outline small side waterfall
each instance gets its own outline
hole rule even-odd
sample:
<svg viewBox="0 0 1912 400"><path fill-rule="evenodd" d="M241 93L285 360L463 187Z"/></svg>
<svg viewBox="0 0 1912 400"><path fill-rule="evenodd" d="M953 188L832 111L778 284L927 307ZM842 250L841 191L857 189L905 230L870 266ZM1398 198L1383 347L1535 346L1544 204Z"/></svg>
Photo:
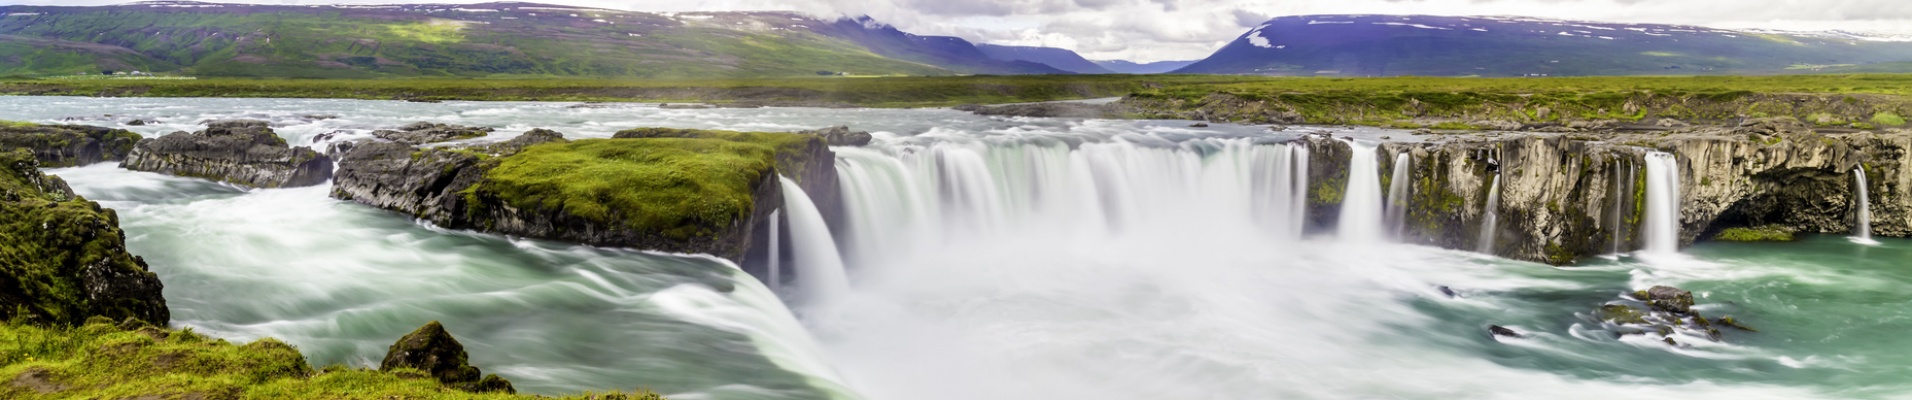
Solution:
<svg viewBox="0 0 1912 400"><path fill-rule="evenodd" d="M1408 153L1404 152L1397 155L1395 159L1387 199L1386 222L1392 236L1398 241L1404 236L1406 221L1406 209L1409 204L1407 196L1408 183L1410 176L1410 157Z"/></svg>
<svg viewBox="0 0 1912 400"><path fill-rule="evenodd" d="M1487 202L1484 209L1484 219L1479 236L1478 251L1487 254L1494 254L1497 234L1497 220L1500 192L1500 174L1496 173L1491 183Z"/></svg>
<svg viewBox="0 0 1912 400"><path fill-rule="evenodd" d="M808 300L814 303L827 302L849 291L848 277L833 237L820 212L800 186L787 178L779 177L790 222L791 240L797 268L800 289Z"/></svg>
<svg viewBox="0 0 1912 400"><path fill-rule="evenodd" d="M1858 239L1865 241L1871 240L1870 229L1870 219L1868 186L1868 182L1862 167L1852 170L1856 180L1857 201L1855 218L1857 226L1855 230L1855 234Z"/></svg>
<svg viewBox="0 0 1912 400"><path fill-rule="evenodd" d="M1645 160L1647 169L1646 183L1647 209L1646 217L1645 252L1651 254L1673 254L1678 252L1680 215L1679 205L1680 201L1679 171L1676 158L1671 154L1660 152L1648 153Z"/></svg>
<svg viewBox="0 0 1912 400"><path fill-rule="evenodd" d="M1613 185L1611 195L1612 205L1609 229L1611 233L1611 254L1621 254L1625 228L1623 225L1625 220L1627 199L1631 198L1634 176L1631 169L1631 163L1624 158L1616 159L1612 172Z"/></svg>
<svg viewBox="0 0 1912 400"><path fill-rule="evenodd" d="M1339 219L1339 235L1345 240L1357 242L1372 242L1380 240L1382 223L1381 219L1382 208L1376 148L1350 143L1353 148L1353 153L1350 159L1349 176L1344 192L1344 196Z"/></svg>
<svg viewBox="0 0 1912 400"><path fill-rule="evenodd" d="M768 233L768 288L774 292L779 291L782 282L781 271L781 246L780 215L783 210L779 209L771 212L769 216Z"/></svg>

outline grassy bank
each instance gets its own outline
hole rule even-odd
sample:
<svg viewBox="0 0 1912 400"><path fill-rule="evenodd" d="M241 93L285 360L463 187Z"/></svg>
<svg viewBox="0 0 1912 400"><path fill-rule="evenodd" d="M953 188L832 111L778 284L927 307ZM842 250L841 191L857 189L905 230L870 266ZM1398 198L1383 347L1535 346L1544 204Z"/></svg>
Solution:
<svg viewBox="0 0 1912 400"><path fill-rule="evenodd" d="M1590 100L1637 92L1724 96L1770 93L1912 95L1912 75L1894 74L1831 75L1532 78L1293 78L1196 75L1126 75L819 78L712 80L488 79L263 79L225 78L181 80L59 79L0 80L0 94L162 97L264 97L445 100L563 101L785 102L883 107L938 106L1060 100L1142 94L1157 98L1195 100L1216 92L1265 97L1308 95L1385 103L1404 95L1446 93L1455 101L1494 100L1496 96L1540 95L1565 101L1570 93ZM1449 98L1421 95L1434 104Z"/></svg>
<svg viewBox="0 0 1912 400"><path fill-rule="evenodd" d="M1018 76L858 78L826 77L789 79L677 80L529 79L523 80L439 79L310 80L229 78L181 80L61 80L57 79L0 81L0 94L153 97L321 98L443 100L761 103L771 104L859 106L876 107L912 107L1041 101L1121 96L1153 86L1174 85L1205 85L1253 80L1257 78L1226 76L1105 76Z"/></svg>
<svg viewBox="0 0 1912 400"><path fill-rule="evenodd" d="M317 370L307 365L299 350L270 338L240 345L194 333L191 329L169 330L136 323L116 324L104 318L95 318L77 327L45 327L16 323L0 324L0 378L11 382L0 386L0 398L16 399L59 398L346 399L527 399L535 396L464 392L447 387L421 371L403 370L389 372L333 366ZM582 399L661 400L656 394L578 394L564 398Z"/></svg>

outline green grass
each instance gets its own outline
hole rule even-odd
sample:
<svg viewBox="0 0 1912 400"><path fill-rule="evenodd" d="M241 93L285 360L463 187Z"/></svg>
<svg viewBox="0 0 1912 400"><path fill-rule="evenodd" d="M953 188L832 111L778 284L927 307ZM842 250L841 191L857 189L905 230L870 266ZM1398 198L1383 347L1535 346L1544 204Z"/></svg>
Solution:
<svg viewBox="0 0 1912 400"><path fill-rule="evenodd" d="M620 223L637 231L656 234L673 239L710 238L753 213L753 188L775 168L775 150L770 146L719 139L677 138L655 138L647 139L597 139L535 145L503 159L466 193L477 198L497 198L518 209L568 214L601 223Z"/></svg>
<svg viewBox="0 0 1912 400"><path fill-rule="evenodd" d="M1762 226L1760 227L1737 227L1724 229L1713 238L1718 241L1741 242L1784 242L1794 240L1794 233L1790 230L1780 226Z"/></svg>
<svg viewBox="0 0 1912 400"><path fill-rule="evenodd" d="M142 398L278 399L526 399L534 396L468 393L444 386L423 372L408 370L385 372L336 366L320 369L310 367L296 348L270 338L240 345L194 333L191 329L172 331L136 323L115 324L104 318L95 318L75 327L42 327L15 322L0 325L0 378L11 382L0 386L0 398L17 399ZM569 399L662 400L653 393L584 394L563 397Z"/></svg>
<svg viewBox="0 0 1912 400"><path fill-rule="evenodd" d="M1906 122L1904 118L1897 114L1889 112L1883 112L1874 115L1871 121L1874 125L1881 126L1902 126L1906 124Z"/></svg>

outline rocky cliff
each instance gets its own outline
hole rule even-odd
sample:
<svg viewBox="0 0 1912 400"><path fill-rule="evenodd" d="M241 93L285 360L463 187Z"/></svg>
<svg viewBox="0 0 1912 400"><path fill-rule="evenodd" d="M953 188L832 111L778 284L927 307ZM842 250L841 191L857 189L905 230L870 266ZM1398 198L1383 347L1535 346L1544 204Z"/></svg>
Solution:
<svg viewBox="0 0 1912 400"><path fill-rule="evenodd" d="M60 178L40 173L36 158L24 149L0 152L0 320L19 319L42 324L75 325L95 316L117 320L133 318L159 324L169 323L170 317L158 278L150 272L142 259L127 252L115 211L79 197Z"/></svg>
<svg viewBox="0 0 1912 400"><path fill-rule="evenodd" d="M620 132L616 138L566 141L556 132L535 130L510 141L492 145L419 148L392 142L360 142L335 148L341 162L332 196L410 214L443 226L599 245L673 252L711 254L744 264L747 258L759 258L764 252L753 245L767 241L769 215L784 203L777 175L788 176L813 194L835 195L834 155L817 135L654 129Z"/></svg>
<svg viewBox="0 0 1912 400"><path fill-rule="evenodd" d="M49 168L80 166L107 161L116 161L125 158L142 136L129 131L84 125L43 125L0 121L0 152L8 152L17 149L28 149L42 166Z"/></svg>
<svg viewBox="0 0 1912 400"><path fill-rule="evenodd" d="M1856 227L1856 168L1866 175L1873 235L1904 237L1912 233L1912 159L1905 154L1912 145L1912 132L1819 133L1797 120L1782 118L1753 120L1734 127L1687 128L1663 133L1531 134L1452 135L1423 142L1388 142L1375 148L1385 194L1396 154L1409 154L1405 241L1455 249L1479 249L1487 199L1495 177L1500 179L1499 215L1492 253L1512 258L1564 265L1586 256L1641 249L1648 196L1645 157L1654 152L1670 154L1678 171L1679 241L1685 246L1729 228L1775 226L1798 232L1847 233ZM1312 149L1310 220L1319 227L1332 226L1345 186L1346 158L1333 154L1354 149L1345 142L1310 136L1303 139Z"/></svg>
<svg viewBox="0 0 1912 400"><path fill-rule="evenodd" d="M318 185L331 178L333 171L332 158L305 147L291 147L271 130L265 121L243 120L211 121L206 130L190 133L178 132L157 138L140 140L120 165L127 169L210 179L257 188L296 187Z"/></svg>

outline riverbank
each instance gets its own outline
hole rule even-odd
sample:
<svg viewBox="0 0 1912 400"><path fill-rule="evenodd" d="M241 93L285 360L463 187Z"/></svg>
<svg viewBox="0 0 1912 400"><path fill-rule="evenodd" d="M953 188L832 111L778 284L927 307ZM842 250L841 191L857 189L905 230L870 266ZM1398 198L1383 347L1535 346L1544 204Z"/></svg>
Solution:
<svg viewBox="0 0 1912 400"><path fill-rule="evenodd" d="M1506 129L1529 125L1568 125L1577 121L1613 121L1617 124L1654 125L1659 117L1698 121L1783 115L1835 125L1897 126L1911 113L1912 74L1859 74L1843 75L1525 78L1299 78L1205 75L994 76L695 80L604 80L582 79L500 80L385 79L381 80L322 80L221 78L186 80L0 80L0 94L135 97L320 98L428 101L535 101L697 103L733 107L775 106L899 108L1021 103L1114 97L1126 98L1096 117L1116 118L1191 119L1244 123L1339 124L1405 128ZM1802 108L1791 104L1807 98L1824 100ZM1901 118L1873 118L1885 109Z"/></svg>

